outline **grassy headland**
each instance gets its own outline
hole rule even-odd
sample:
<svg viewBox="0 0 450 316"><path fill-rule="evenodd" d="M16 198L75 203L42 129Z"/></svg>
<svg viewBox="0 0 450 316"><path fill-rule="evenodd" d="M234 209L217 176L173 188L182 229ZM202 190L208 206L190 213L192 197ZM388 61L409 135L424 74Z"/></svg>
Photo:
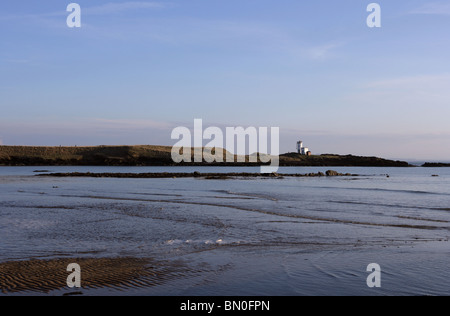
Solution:
<svg viewBox="0 0 450 316"><path fill-rule="evenodd" d="M245 162L209 163L204 162L200 163L184 163L178 164L174 163L171 157L171 153L172 147L166 146L159 146L142 145L138 146L103 146L81 147L51 147L11 146L0 146L0 165L7 166L162 166L185 165L200 166L204 165L213 166L251 166L260 165L260 163L250 163L247 156ZM349 155L344 156L328 154L324 155L302 156L296 153L287 153L280 156L280 166L362 166L385 167L406 167L410 166L407 162L390 160L374 157L364 157Z"/></svg>

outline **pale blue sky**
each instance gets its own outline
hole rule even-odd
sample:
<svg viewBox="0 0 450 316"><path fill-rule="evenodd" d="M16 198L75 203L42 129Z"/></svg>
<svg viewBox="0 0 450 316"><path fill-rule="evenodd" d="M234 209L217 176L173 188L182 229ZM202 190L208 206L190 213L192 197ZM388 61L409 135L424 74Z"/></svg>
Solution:
<svg viewBox="0 0 450 316"><path fill-rule="evenodd" d="M382 9L382 29L369 29L366 24L368 0L320 0L310 1L288 0L175 0L171 1L79 0L82 10L82 29L69 29L66 24L68 0L17 0L0 3L0 143L11 145L175 144L169 137L175 126L192 127L194 118L202 118L205 126L278 126L281 131L281 152L294 151L296 139L301 139L316 153L328 153L373 155L391 158L450 159L450 2L443 1L405 0L378 1Z"/></svg>

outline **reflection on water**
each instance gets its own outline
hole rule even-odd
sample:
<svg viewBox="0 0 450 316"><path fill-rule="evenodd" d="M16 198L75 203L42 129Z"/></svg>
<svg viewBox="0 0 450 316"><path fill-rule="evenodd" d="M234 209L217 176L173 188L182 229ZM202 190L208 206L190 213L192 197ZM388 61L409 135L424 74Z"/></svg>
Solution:
<svg viewBox="0 0 450 316"><path fill-rule="evenodd" d="M152 295L310 295L406 294L423 295L449 294L445 270L449 253L450 169L404 168L333 168L340 172L362 175L358 177L215 180L182 179L39 178L34 171L74 172L254 172L253 168L65 167L0 167L0 263L37 259L50 262L67 258L138 258L169 262L182 261L185 269L202 273L184 273L190 277L175 278L156 286L128 288L128 292ZM367 264L378 262L384 271L382 289L371 290L366 286ZM323 172L330 168L281 168L279 173L298 173ZM104 293L105 289L83 289L91 293Z"/></svg>

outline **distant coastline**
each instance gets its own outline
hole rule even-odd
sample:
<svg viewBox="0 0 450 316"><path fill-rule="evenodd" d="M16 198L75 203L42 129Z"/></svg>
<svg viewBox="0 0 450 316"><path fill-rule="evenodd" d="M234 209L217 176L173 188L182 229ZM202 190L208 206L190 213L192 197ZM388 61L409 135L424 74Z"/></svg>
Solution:
<svg viewBox="0 0 450 316"><path fill-rule="evenodd" d="M434 167L432 168L441 167L450 167L450 163L430 163L428 162L424 164L423 163L422 167Z"/></svg>
<svg viewBox="0 0 450 316"><path fill-rule="evenodd" d="M143 145L141 146L103 146L81 147L52 147L12 146L0 146L0 166L181 166L258 166L262 164L249 162L249 156L244 157L246 162L236 162L216 163L174 163L171 157L172 146L159 146ZM304 156L294 153L281 154L279 160L280 166L328 167L412 167L408 162L391 160L375 157L368 157L349 155L337 155L331 154Z"/></svg>

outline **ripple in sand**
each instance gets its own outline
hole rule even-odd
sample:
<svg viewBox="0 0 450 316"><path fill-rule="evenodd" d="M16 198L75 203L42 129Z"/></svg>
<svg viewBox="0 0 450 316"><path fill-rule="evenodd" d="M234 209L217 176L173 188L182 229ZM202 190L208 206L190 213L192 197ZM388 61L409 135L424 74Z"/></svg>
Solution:
<svg viewBox="0 0 450 316"><path fill-rule="evenodd" d="M70 272L65 271L70 263L78 263L81 267L82 289L107 288L125 289L150 287L163 284L172 280L192 276L202 271L195 271L178 262L160 262L149 259L139 258L89 258L65 259L14 261L0 263L0 287L3 294L25 292L40 292L47 293L51 291L68 288L66 282Z"/></svg>

